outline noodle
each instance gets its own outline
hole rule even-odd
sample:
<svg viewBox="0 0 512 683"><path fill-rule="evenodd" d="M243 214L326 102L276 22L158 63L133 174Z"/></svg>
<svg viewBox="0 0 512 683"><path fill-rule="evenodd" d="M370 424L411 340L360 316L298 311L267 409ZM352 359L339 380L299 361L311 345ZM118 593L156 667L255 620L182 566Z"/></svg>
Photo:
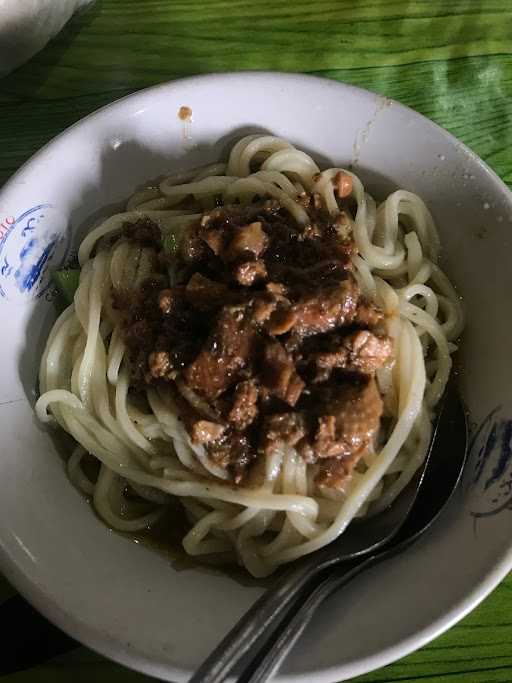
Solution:
<svg viewBox="0 0 512 683"><path fill-rule="evenodd" d="M421 465L429 445L433 411L444 390L452 364L450 355L464 324L462 307L454 288L438 266L439 241L433 219L420 197L401 189L377 206L355 174L338 167L321 171L311 157L284 140L268 135L251 135L234 144L227 164L219 163L166 178L160 185L133 194L124 212L110 217L86 236L78 250L82 276L72 305L58 318L50 334L40 366L40 396L35 409L41 421L55 420L78 444L67 462L68 474L74 485L92 498L96 511L110 527L128 532L147 528L163 513L171 495L180 498L192 526L182 542L187 553L194 556L235 550L240 563L256 576L268 575L278 566L319 549L338 537L356 516L379 513L397 497ZM146 406L135 403L129 390L129 369L119 313L112 305L112 292L130 292L152 273L154 251L122 241L95 251L97 243L120 232L124 223L146 217L158 224L163 236L183 229L217 202L249 204L256 197L274 197L299 225L306 225L310 217L296 198L302 191L317 193L333 218L340 213L332 181L340 171L351 177L353 210L347 218L355 240L354 273L361 291L385 312L388 335L394 340L395 366L379 370L377 377L386 417L374 450L367 452L342 491L315 484L314 466L306 464L293 448L284 447L267 456L258 488L236 487L228 482L225 469L211 460L203 446L194 445L178 416L172 398L163 391L148 387ZM96 482L84 474L83 459L93 457L100 463ZM189 387L177 385L188 401L208 410Z"/></svg>

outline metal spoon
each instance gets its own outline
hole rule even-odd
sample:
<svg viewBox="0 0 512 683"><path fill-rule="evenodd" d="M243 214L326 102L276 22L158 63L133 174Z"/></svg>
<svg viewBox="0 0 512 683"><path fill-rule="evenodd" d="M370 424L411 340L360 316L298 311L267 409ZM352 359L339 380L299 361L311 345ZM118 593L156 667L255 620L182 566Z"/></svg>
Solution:
<svg viewBox="0 0 512 683"><path fill-rule="evenodd" d="M290 609L278 629L251 661L244 661L245 667L238 680L244 683L262 683L274 675L308 625L317 609L326 598L364 570L403 551L431 527L454 494L461 477L467 455L467 431L466 416L459 401L449 407L454 412L452 419L448 422L446 413L438 429L434 451L429 465L425 472L422 483L408 517L392 541L383 548L367 557L349 563L341 568L337 567L330 569L323 579L303 602ZM439 448L446 449L449 457L444 460L435 456Z"/></svg>
<svg viewBox="0 0 512 683"><path fill-rule="evenodd" d="M467 444L467 428L465 412L455 391L450 387L441 406L425 462L411 482L389 509L379 515L351 525L341 537L325 548L300 560L268 590L261 597L238 622L193 675L188 683L220 683L225 680L239 662L250 657L249 667L253 673L237 679L249 683L264 680L275 671L301 633L317 607L326 596L379 558L378 550L396 540L389 552L397 552L425 531L440 512L456 488L465 461ZM357 558L367 558L361 563L351 564L348 572L340 576L336 566ZM266 646L269 657L268 664L262 659L259 664L251 665ZM289 622L285 630L280 629L285 619ZM278 642L283 654L278 651Z"/></svg>

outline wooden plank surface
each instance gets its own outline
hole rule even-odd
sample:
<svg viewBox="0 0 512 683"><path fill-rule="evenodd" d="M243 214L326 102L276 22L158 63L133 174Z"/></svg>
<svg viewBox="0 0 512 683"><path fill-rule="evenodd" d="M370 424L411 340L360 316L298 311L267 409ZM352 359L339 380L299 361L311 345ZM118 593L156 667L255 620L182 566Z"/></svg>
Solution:
<svg viewBox="0 0 512 683"><path fill-rule="evenodd" d="M41 146L66 127L102 105L138 89L188 74L247 69L265 69L314 73L365 87L403 102L438 122L475 150L512 187L512 0L295 0L291 3L271 0L99 0L89 11L74 19L52 43L27 64L0 81L0 185ZM361 683L445 683L512 683L512 580L510 576L482 605L449 632L421 650L388 667L357 679ZM82 648L45 666L5 678L10 683L45 681L103 681L125 683L149 681L146 677L117 666Z"/></svg>

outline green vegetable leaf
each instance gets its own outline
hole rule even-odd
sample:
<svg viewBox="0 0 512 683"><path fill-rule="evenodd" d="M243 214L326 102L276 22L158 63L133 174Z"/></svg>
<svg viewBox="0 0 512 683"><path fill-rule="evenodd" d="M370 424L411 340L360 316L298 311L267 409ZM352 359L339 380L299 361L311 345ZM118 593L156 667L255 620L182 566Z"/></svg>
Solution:
<svg viewBox="0 0 512 683"><path fill-rule="evenodd" d="M65 269L52 272L52 278L54 282L66 303L69 304L73 303L74 295L79 285L80 269Z"/></svg>
<svg viewBox="0 0 512 683"><path fill-rule="evenodd" d="M178 242L176 236L174 232L169 232L162 238L162 242L163 248L166 253L170 255L175 255L178 250Z"/></svg>

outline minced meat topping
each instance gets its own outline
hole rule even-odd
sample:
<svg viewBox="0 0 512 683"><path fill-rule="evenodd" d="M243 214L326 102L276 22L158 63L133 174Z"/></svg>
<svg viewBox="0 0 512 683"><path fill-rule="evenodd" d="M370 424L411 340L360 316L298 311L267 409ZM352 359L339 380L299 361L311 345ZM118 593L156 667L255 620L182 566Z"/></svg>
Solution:
<svg viewBox="0 0 512 683"><path fill-rule="evenodd" d="M205 448L212 461L225 468L234 484L244 484L256 459L282 446L293 446L306 462L317 465L317 483L339 488L378 432L383 404L375 380L375 371L391 362L393 350L390 338L384 333L383 313L362 295L352 271L351 257L356 249L343 214L333 221L317 196L302 195L301 201L312 221L307 227L298 226L276 200L259 201L248 206L223 206L208 212L185 230L176 255L165 254L159 227L146 218L124 227L123 238L155 248L162 264L172 265L178 283L164 288L161 275L145 282L131 298L114 303L121 309L134 389L163 384L173 390L181 418L192 440Z"/></svg>

